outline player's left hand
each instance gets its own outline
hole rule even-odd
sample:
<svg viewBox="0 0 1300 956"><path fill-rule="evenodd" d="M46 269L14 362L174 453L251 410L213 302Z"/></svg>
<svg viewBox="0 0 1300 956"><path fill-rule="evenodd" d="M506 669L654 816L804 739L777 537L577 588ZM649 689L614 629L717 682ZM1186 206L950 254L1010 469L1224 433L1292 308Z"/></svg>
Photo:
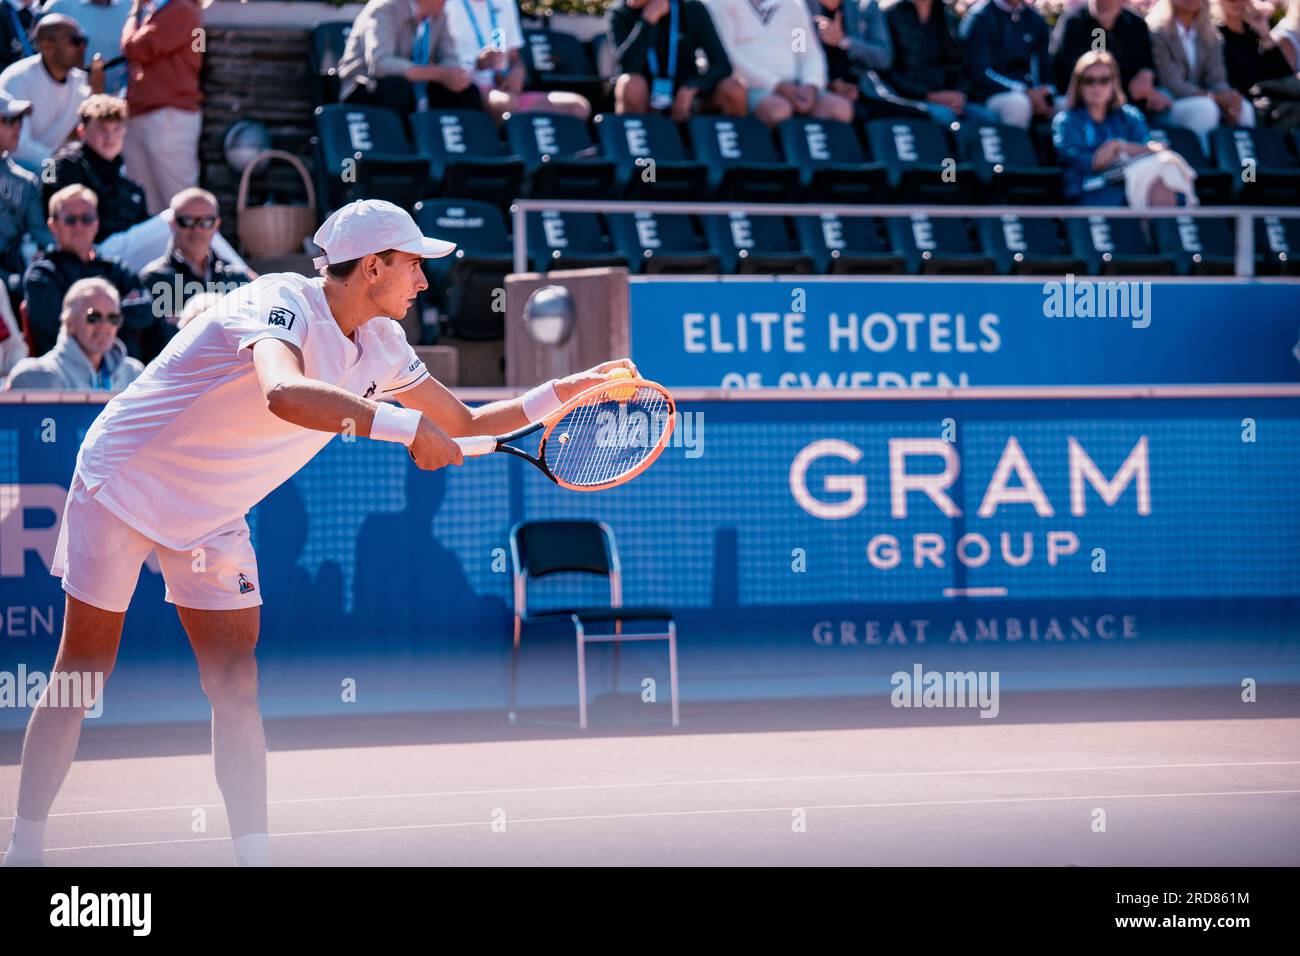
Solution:
<svg viewBox="0 0 1300 956"><path fill-rule="evenodd" d="M617 368L629 368L635 378L640 376L633 362L627 357L604 362L590 369L557 380L555 386L557 396L562 402L566 402L586 390L610 380L612 371Z"/></svg>

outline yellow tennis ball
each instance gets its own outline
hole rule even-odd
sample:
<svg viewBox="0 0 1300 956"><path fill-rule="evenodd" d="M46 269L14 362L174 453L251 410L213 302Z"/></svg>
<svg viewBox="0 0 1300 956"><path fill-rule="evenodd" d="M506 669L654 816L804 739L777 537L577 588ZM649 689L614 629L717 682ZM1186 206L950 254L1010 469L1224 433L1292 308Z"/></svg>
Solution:
<svg viewBox="0 0 1300 956"><path fill-rule="evenodd" d="M610 398L624 404L630 400L635 396L637 388L633 387L623 389L612 389L609 393ZM632 370L626 367L618 367L609 373L611 378L634 378L635 376Z"/></svg>

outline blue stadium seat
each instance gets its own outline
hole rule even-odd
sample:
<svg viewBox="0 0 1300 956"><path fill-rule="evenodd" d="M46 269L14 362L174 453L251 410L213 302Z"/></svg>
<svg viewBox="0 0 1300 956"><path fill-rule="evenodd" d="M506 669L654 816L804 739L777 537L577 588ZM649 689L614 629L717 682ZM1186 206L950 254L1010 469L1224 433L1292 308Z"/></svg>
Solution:
<svg viewBox="0 0 1300 956"><path fill-rule="evenodd" d="M808 252L797 247L791 238L784 218L734 212L727 214L701 217L706 238L719 255L724 270L729 273L750 274L808 274L813 272L813 262Z"/></svg>
<svg viewBox="0 0 1300 956"><path fill-rule="evenodd" d="M1234 175L1238 202L1263 205L1294 205L1300 195L1300 164L1287 148L1281 134L1267 128L1220 127L1211 132L1211 148L1217 165Z"/></svg>
<svg viewBox="0 0 1300 956"><path fill-rule="evenodd" d="M595 116L594 125L604 156L614 162L616 189L625 197L664 201L699 201L705 195L708 171L702 163L688 158L675 124L666 117L655 114L620 115L605 113Z"/></svg>
<svg viewBox="0 0 1300 956"><path fill-rule="evenodd" d="M903 258L888 246L881 235L879 224L873 217L843 217L833 214L824 213L817 216L805 216L794 219L799 244L811 254L816 271L820 274L901 274L904 269Z"/></svg>
<svg viewBox="0 0 1300 956"><path fill-rule="evenodd" d="M1213 165L1205 153L1196 134L1188 129L1179 127L1151 126L1150 131L1152 139L1165 145L1182 156L1197 174L1195 188L1198 199L1205 204L1227 204L1233 202L1235 175Z"/></svg>
<svg viewBox="0 0 1300 956"><path fill-rule="evenodd" d="M781 160L777 153L768 130L760 121L752 117L697 116L690 120L688 126L694 156L709 168L709 188L715 200L743 202L791 201L797 197L799 185L799 170Z"/></svg>
<svg viewBox="0 0 1300 956"><path fill-rule="evenodd" d="M462 339L493 340L504 337L504 296L505 276L512 271L512 246L501 211L494 205L476 200L427 200L416 204L412 213L424 234L458 243L452 256L424 260L431 302L439 308L448 332Z"/></svg>
<svg viewBox="0 0 1300 956"><path fill-rule="evenodd" d="M1057 220L1034 217L1021 217L1011 213L995 216L981 217L976 222L976 229L981 247L996 261L998 272L1007 275L1050 275L1081 274L1087 271L1087 263L1070 251Z"/></svg>
<svg viewBox="0 0 1300 956"><path fill-rule="evenodd" d="M1171 219L1157 219L1152 221L1153 232L1158 250L1173 255L1178 274L1185 276L1193 275L1230 276L1235 274L1235 248L1232 225L1230 220L1181 216Z"/></svg>
<svg viewBox="0 0 1300 956"><path fill-rule="evenodd" d="M484 113L473 110L419 111L410 117L417 150L428 160L435 194L491 202L503 209L521 194L525 166L519 157L508 154L491 119Z"/></svg>
<svg viewBox="0 0 1300 956"><path fill-rule="evenodd" d="M976 198L975 173L970 164L956 162L957 153L950 143L945 130L938 123L900 118L873 120L866 124L867 137L872 153L885 167L891 188L895 191L895 201L914 203L964 203Z"/></svg>
<svg viewBox="0 0 1300 956"><path fill-rule="evenodd" d="M1254 241L1256 272L1261 275L1276 275L1295 276L1300 275L1300 218L1268 216L1255 219L1255 237Z"/></svg>
<svg viewBox="0 0 1300 956"><path fill-rule="evenodd" d="M614 250L598 216L593 213L577 213L546 210L539 213L529 213L527 219L527 246L531 267L534 271L543 272L553 269L571 269L618 266L628 265L626 258Z"/></svg>
<svg viewBox="0 0 1300 956"><path fill-rule="evenodd" d="M689 216L651 213L647 211L638 211L632 214L614 214L607 217L615 246L625 257L631 271L649 274L717 274L722 271L718 255L706 246Z"/></svg>
<svg viewBox="0 0 1300 956"><path fill-rule="evenodd" d="M1172 254L1155 252L1147 239L1138 220L1129 218L1109 218L1100 214L1064 220L1072 251L1086 262L1089 275L1171 275L1175 273L1175 263Z"/></svg>
<svg viewBox="0 0 1300 956"><path fill-rule="evenodd" d="M1058 167L1042 165L1038 159L1028 132L1017 127L988 123L969 123L961 123L956 137L960 158L972 166L992 201L1011 204L1054 204L1063 201L1061 171Z"/></svg>
<svg viewBox="0 0 1300 956"><path fill-rule="evenodd" d="M318 189L327 208L334 209L355 199L368 198L384 199L408 209L431 191L428 161L416 153L408 140L399 114L379 107L330 104L315 109Z"/></svg>
<svg viewBox="0 0 1300 956"><path fill-rule="evenodd" d="M933 218L918 213L907 217L890 218L885 224L893 247L901 253L910 273L919 275L926 274L992 275L997 271L993 257L978 248L971 237L968 225L964 220L949 218Z"/></svg>
<svg viewBox="0 0 1300 956"><path fill-rule="evenodd" d="M777 135L787 162L799 169L801 186L806 201L832 203L873 203L888 202L888 186L884 167L879 163L868 161L852 124L796 116L777 126Z"/></svg>
<svg viewBox="0 0 1300 956"><path fill-rule="evenodd" d="M585 124L575 117L563 114L532 112L514 114L507 119L504 125L507 142L513 152L522 158L528 178L528 193L532 197L586 199L613 198L614 167L612 162L599 156Z"/></svg>
<svg viewBox="0 0 1300 956"><path fill-rule="evenodd" d="M524 30L521 53L528 75L526 86L529 90L575 92L587 98L596 112L610 106L610 84L598 74L580 40L569 34L552 30Z"/></svg>
<svg viewBox="0 0 1300 956"><path fill-rule="evenodd" d="M336 103L339 97L340 85L336 70L338 61L342 56L353 25L348 21L319 21L312 25L309 46L310 85L313 106Z"/></svg>

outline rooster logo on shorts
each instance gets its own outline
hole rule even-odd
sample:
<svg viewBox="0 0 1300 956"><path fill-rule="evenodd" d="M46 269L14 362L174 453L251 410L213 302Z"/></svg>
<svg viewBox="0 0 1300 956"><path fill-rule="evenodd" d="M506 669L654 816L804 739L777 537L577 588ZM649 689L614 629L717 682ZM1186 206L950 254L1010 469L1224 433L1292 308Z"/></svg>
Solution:
<svg viewBox="0 0 1300 956"><path fill-rule="evenodd" d="M249 581L243 572L238 575L239 591L241 594L245 594L255 590L253 583Z"/></svg>

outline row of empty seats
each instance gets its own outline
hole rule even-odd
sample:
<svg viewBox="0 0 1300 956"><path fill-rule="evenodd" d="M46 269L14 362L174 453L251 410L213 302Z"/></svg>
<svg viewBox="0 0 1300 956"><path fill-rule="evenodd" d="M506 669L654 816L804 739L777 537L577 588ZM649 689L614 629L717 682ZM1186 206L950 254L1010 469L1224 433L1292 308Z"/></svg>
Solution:
<svg viewBox="0 0 1300 956"><path fill-rule="evenodd" d="M573 116L526 112L508 118L501 133L484 113L462 110L420 112L411 116L412 142L399 115L383 108L333 105L316 109L318 163L321 189L333 208L357 198L385 198L407 207L426 196L484 200L504 207L515 197L747 202L1052 204L1061 202L1061 176L1048 141L1036 147L1028 131L1002 125L962 124L955 132L925 120L885 119L856 125L801 117L785 121L772 133L754 117L696 117L681 126L660 115L598 114L591 127ZM1155 133L1198 170L1197 193L1205 203L1293 204L1300 193L1300 161L1277 131L1222 127L1213 134L1213 158L1205 156L1192 132L1170 127Z"/></svg>
<svg viewBox="0 0 1300 956"><path fill-rule="evenodd" d="M1184 217L1153 221L1153 244L1139 220L1098 215L1063 221L1001 213L974 221L909 214L883 220L825 214L794 218L736 213L697 217L646 212L603 215L552 211L528 214L526 246L531 271L626 265L632 272L658 274L788 274L1159 275L1232 275L1235 263L1234 220ZM461 338L496 338L502 335L502 315L492 310L492 296L512 268L512 245L507 220L494 204L471 200L430 199L415 204L415 216L423 231L458 243L454 256L428 262L431 301L442 313L451 332ZM1266 216L1258 218L1255 239L1257 273L1300 275L1300 220Z"/></svg>

